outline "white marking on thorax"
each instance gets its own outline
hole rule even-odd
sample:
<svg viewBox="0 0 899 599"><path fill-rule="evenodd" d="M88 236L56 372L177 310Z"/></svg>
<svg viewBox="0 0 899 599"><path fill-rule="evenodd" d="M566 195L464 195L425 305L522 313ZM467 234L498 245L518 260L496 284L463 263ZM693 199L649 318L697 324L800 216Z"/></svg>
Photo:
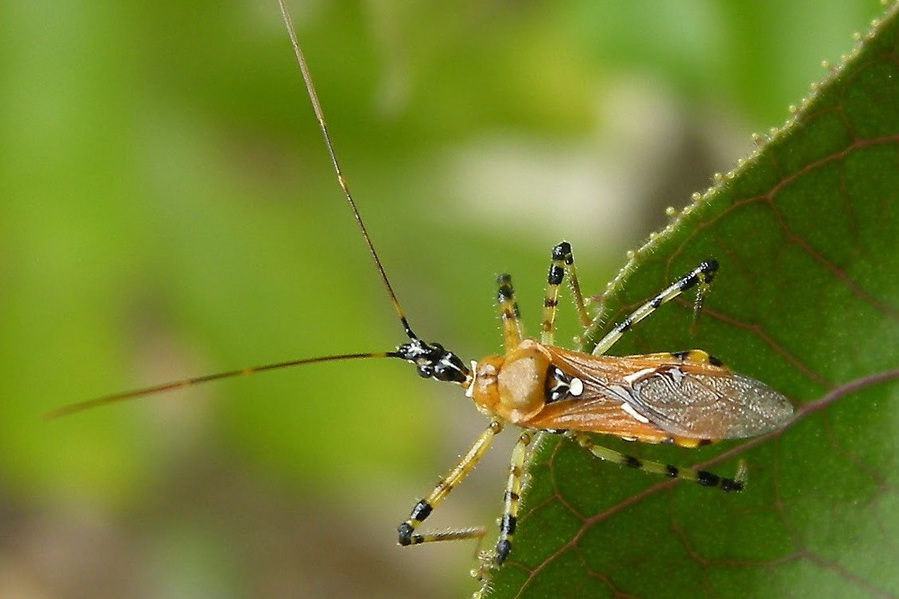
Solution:
<svg viewBox="0 0 899 599"><path fill-rule="evenodd" d="M471 381L465 393L466 397L472 398L476 381L477 375L477 369L478 365L476 360L471 360L471 366L472 376Z"/></svg>
<svg viewBox="0 0 899 599"><path fill-rule="evenodd" d="M572 377L569 383L569 389L568 391L570 395L575 397L579 396L583 393L584 387L582 380L576 377Z"/></svg>

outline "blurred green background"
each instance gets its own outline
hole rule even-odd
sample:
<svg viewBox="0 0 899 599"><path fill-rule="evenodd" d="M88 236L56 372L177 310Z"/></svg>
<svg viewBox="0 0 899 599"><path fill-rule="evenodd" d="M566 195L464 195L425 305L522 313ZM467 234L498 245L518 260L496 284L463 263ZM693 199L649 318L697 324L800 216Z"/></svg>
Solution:
<svg viewBox="0 0 899 599"><path fill-rule="evenodd" d="M457 390L421 381L402 363L373 361L313 366L209 385L43 423L41 413L64 404L177 378L302 357L393 348L404 339L332 174L275 2L98 3L0 3L0 597L451 597L470 590L471 544L397 549L394 526L482 428L483 421ZM549 248L564 237L573 243L585 291L598 294L635 245L665 221L664 206L679 206L750 148L750 133L778 125L822 72L820 60L837 61L882 7L874 1L582 2L290 3L344 169L385 265L416 332L473 359L500 349L493 299L495 274L513 272L526 324L536 331ZM491 523L499 513L507 440L433 518L437 526ZM576 333L567 302L560 342Z"/></svg>

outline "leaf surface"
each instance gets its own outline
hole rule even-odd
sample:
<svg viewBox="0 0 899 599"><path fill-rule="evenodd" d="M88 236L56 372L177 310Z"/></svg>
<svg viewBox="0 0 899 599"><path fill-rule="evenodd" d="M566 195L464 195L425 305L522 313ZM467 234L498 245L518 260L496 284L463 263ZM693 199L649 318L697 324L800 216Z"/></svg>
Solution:
<svg viewBox="0 0 899 599"><path fill-rule="evenodd" d="M749 485L743 494L725 494L604 464L565 439L544 434L532 458L514 552L489 585L488 597L883 597L899 595L895 533L899 528L895 474L899 356L899 23L894 8L779 130L760 141L756 152L694 201L675 222L640 249L601 299L599 324L583 336L587 350L617 320L704 258L717 257L722 267L695 329L691 330L690 297L665 307L625 336L610 352L617 355L702 347L739 372L762 380L793 399L798 417L788 429L760 439L726 443L700 450L630 445L611 438L609 447L679 466L699 466L731 477L741 459L749 466Z"/></svg>

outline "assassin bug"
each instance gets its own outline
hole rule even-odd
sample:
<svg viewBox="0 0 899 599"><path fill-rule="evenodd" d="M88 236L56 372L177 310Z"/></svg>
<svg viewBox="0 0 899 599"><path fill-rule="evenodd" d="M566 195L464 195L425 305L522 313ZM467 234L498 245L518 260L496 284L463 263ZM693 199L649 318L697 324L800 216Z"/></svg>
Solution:
<svg viewBox="0 0 899 599"><path fill-rule="evenodd" d="M391 351L339 355L289 361L181 380L65 406L47 415L52 418L106 404L216 380L303 364L366 358L398 358L414 365L421 377L458 384L490 422L458 462L414 508L397 529L399 545L411 545L437 541L483 537L486 529L478 527L419 534L418 528L482 457L495 437L510 423L523 429L512 452L498 540L493 550L482 555L482 570L502 564L511 551L515 531L526 455L534 434L539 431L565 435L600 459L729 491L741 491L744 484L742 467L734 478L723 478L714 474L645 461L596 445L590 433L600 433L648 443L668 442L691 448L708 442L759 435L785 426L792 418L793 408L787 399L760 382L730 371L719 361L701 350L620 357L603 356L630 328L665 303L695 287L697 312L719 265L712 259L703 262L637 309L599 341L591 354L555 347L554 334L559 288L567 275L581 325L591 325L575 269L571 246L565 241L553 248L546 289L539 342L525 336L510 276L502 274L497 281L499 312L502 324L504 353L467 363L438 343L425 342L413 332L383 267L340 168L309 71L283 0L278 2L336 176L408 341Z"/></svg>

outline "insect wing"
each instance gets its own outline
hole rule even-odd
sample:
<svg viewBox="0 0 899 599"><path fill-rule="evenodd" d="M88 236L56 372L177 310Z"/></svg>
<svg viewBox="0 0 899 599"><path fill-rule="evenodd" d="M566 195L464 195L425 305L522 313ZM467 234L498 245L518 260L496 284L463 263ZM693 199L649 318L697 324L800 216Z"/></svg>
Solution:
<svg viewBox="0 0 899 599"><path fill-rule="evenodd" d="M582 380L583 390L580 395L548 404L526 424L537 428L552 429L570 429L606 434L648 442L658 442L677 438L701 440L714 440L755 436L783 427L792 419L793 409L788 400L762 383L707 362L682 361L671 354L656 354L622 357L596 356L548 346L555 365L568 375Z"/></svg>
<svg viewBox="0 0 899 599"><path fill-rule="evenodd" d="M786 398L761 382L713 364L675 363L661 365L632 383L630 390L632 406L666 431L682 437L712 439L730 439L756 436L779 429L789 423L793 415L793 408Z"/></svg>
<svg viewBox="0 0 899 599"><path fill-rule="evenodd" d="M587 384L585 386L584 397L562 400L547 405L541 411L526 422L520 424L537 429L557 431L568 430L611 435L621 438L649 443L658 443L672 439L672 435L646 418L638 419L631 413L622 408L623 402L601 394L589 393Z"/></svg>
<svg viewBox="0 0 899 599"><path fill-rule="evenodd" d="M628 358L616 358L605 356L594 356L566 350L553 346L543 346L552 355L552 365L573 379L577 378L584 384L580 393L547 404L537 413L521 425L546 430L572 430L611 435L655 444L672 438L671 434L631 407L631 398L626 383L615 384L636 365L628 363Z"/></svg>

